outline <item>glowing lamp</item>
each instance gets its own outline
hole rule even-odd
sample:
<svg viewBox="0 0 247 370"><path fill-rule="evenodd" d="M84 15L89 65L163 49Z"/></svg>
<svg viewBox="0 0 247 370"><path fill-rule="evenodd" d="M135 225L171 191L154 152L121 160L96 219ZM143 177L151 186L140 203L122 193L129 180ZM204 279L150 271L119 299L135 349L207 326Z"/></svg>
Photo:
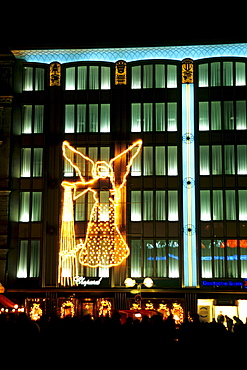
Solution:
<svg viewBox="0 0 247 370"><path fill-rule="evenodd" d="M133 286L137 283L136 282L134 279L130 278L126 278L124 282L125 286L130 288L131 287L135 287Z"/></svg>
<svg viewBox="0 0 247 370"><path fill-rule="evenodd" d="M153 285L153 280L152 279L147 277L147 278L144 279L143 283L147 288L151 288Z"/></svg>

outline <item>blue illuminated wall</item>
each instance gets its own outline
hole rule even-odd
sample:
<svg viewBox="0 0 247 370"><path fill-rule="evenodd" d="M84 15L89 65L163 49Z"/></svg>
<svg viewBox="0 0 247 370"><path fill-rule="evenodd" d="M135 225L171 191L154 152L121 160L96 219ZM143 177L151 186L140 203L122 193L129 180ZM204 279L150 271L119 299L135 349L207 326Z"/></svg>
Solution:
<svg viewBox="0 0 247 370"><path fill-rule="evenodd" d="M115 62L119 60L124 60L127 62L138 60L159 59L165 59L182 60L189 57L194 60L206 58L227 56L234 57L247 57L247 43L238 43L236 44L202 45L169 46L159 47L112 48L80 49L68 49L28 50L12 50L12 52L16 58L25 60L28 62L50 63L54 61L65 63L81 61L96 61Z"/></svg>

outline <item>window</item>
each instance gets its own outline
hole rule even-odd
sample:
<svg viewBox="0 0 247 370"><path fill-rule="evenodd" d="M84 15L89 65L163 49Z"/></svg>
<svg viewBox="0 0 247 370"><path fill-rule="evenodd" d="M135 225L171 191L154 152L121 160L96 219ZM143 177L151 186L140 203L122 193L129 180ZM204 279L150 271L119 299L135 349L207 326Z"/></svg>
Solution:
<svg viewBox="0 0 247 370"><path fill-rule="evenodd" d="M211 209L210 194L210 190L200 190L200 220L203 221L210 221L211 219Z"/></svg>
<svg viewBox="0 0 247 370"><path fill-rule="evenodd" d="M131 277L135 278L148 276L151 277L160 277L179 278L179 245L178 240L156 239L157 240L150 239L146 239L142 240L138 239L132 239L130 244L131 248L131 252L130 256L131 262Z"/></svg>
<svg viewBox="0 0 247 370"><path fill-rule="evenodd" d="M242 86L246 85L246 66L244 62L236 62L236 86Z"/></svg>
<svg viewBox="0 0 247 370"><path fill-rule="evenodd" d="M100 132L103 133L110 132L110 104L80 104L76 105L72 104L65 104L65 133L95 132L96 133Z"/></svg>
<svg viewBox="0 0 247 370"><path fill-rule="evenodd" d="M199 102L199 115L198 119L199 123L199 130L202 131L214 130L235 130L233 129L242 130L247 130L246 109L246 101L241 100L236 102L232 101L223 101Z"/></svg>
<svg viewBox="0 0 247 370"><path fill-rule="evenodd" d="M176 190L172 190L168 191L168 221L178 221L178 191Z"/></svg>
<svg viewBox="0 0 247 370"><path fill-rule="evenodd" d="M210 169L209 152L209 146L204 146L204 145L199 147L199 151L200 169L200 175L209 175L210 173Z"/></svg>
<svg viewBox="0 0 247 370"><path fill-rule="evenodd" d="M234 145L224 145L224 173L227 175L234 175L235 173L235 154Z"/></svg>
<svg viewBox="0 0 247 370"><path fill-rule="evenodd" d="M40 275L40 241L38 240L21 240L19 244L19 255L17 267L17 278L38 278Z"/></svg>
<svg viewBox="0 0 247 370"><path fill-rule="evenodd" d="M212 145L212 174L214 175L218 175L222 174L222 149L221 145Z"/></svg>
<svg viewBox="0 0 247 370"><path fill-rule="evenodd" d="M131 103L131 132L150 132L154 130L159 131L177 131L177 102L170 102L166 103Z"/></svg>
<svg viewBox="0 0 247 370"><path fill-rule="evenodd" d="M246 85L246 63L239 61L223 61L215 61L207 63L199 64L198 67L198 87L208 87L209 85L213 87L218 86L242 86Z"/></svg>
<svg viewBox="0 0 247 370"><path fill-rule="evenodd" d="M23 91L37 91L44 90L45 70L44 68L36 67L24 67L23 74Z"/></svg>
<svg viewBox="0 0 247 370"><path fill-rule="evenodd" d="M89 65L91 66L84 65L79 66L70 66L65 69L65 90L84 90L88 89L93 90L109 90L111 87L111 70L110 66L105 66Z"/></svg>
<svg viewBox="0 0 247 370"><path fill-rule="evenodd" d="M144 146L143 149L143 175L146 176L152 176L153 174L153 162L154 164L153 157L153 147L149 146Z"/></svg>
<svg viewBox="0 0 247 370"><path fill-rule="evenodd" d="M235 190L225 190L225 195L226 213L226 220L236 220L236 201Z"/></svg>
<svg viewBox="0 0 247 370"><path fill-rule="evenodd" d="M177 151L177 147L175 146L168 146L167 148L168 164L167 168L168 168L167 172L168 176L177 176L178 174L178 164Z"/></svg>
<svg viewBox="0 0 247 370"><path fill-rule="evenodd" d="M200 190L200 221L221 220L232 220L247 221L247 207L246 203L247 199L247 190L241 189L237 191L232 189L220 190Z"/></svg>
<svg viewBox="0 0 247 370"><path fill-rule="evenodd" d="M225 146L218 145L214 145L210 146L206 145L199 146L199 165L200 175L219 175L223 173L226 175L235 175L236 172L239 175L247 175L247 164L246 160L247 156L247 145L223 145Z"/></svg>
<svg viewBox="0 0 247 370"><path fill-rule="evenodd" d="M155 194L156 198L155 202L156 206L156 214L155 212L156 217L156 221L162 221L166 220L166 194L165 190L156 190Z"/></svg>
<svg viewBox="0 0 247 370"><path fill-rule="evenodd" d="M153 191L151 190L145 190L147 191L143 191L143 220L145 221L149 221L153 220Z"/></svg>
<svg viewBox="0 0 247 370"><path fill-rule="evenodd" d="M246 175L247 173L247 145L237 145L237 174L240 175Z"/></svg>
<svg viewBox="0 0 247 370"><path fill-rule="evenodd" d="M177 88L177 65L168 64L168 65L160 63L161 64L147 64L135 66L132 66L131 71L131 89L139 89L144 88L142 89L153 88Z"/></svg>
<svg viewBox="0 0 247 370"><path fill-rule="evenodd" d="M233 78L233 62L228 61L224 61L226 62L223 62L223 86L233 86L234 79Z"/></svg>
<svg viewBox="0 0 247 370"><path fill-rule="evenodd" d="M166 175L166 150L165 146L156 146L155 149L155 175L158 176Z"/></svg>
<svg viewBox="0 0 247 370"><path fill-rule="evenodd" d="M239 204L238 203L239 209L239 220L244 221L246 221L247 219L247 190L238 190Z"/></svg>
<svg viewBox="0 0 247 370"><path fill-rule="evenodd" d="M43 148L22 148L21 151L21 177L41 177L42 175L43 161Z"/></svg>
<svg viewBox="0 0 247 370"><path fill-rule="evenodd" d="M137 190L138 191L131 191L131 221L141 221L142 219L142 208L141 195L141 191Z"/></svg>
<svg viewBox="0 0 247 370"><path fill-rule="evenodd" d="M43 133L44 119L44 106L42 105L37 105L31 106L33 105L24 105L22 108L22 133L24 134L28 134L35 133L33 134L39 133Z"/></svg>
<svg viewBox="0 0 247 370"><path fill-rule="evenodd" d="M201 240L201 264L202 278L247 278L247 240L227 239L218 239L209 240L205 240Z"/></svg>
<svg viewBox="0 0 247 370"><path fill-rule="evenodd" d="M178 163L177 146L154 146L156 147L148 146L144 146L141 155L136 158L132 165L131 170L131 176L153 176L154 173L157 176L167 175L170 176L178 176Z"/></svg>
<svg viewBox="0 0 247 370"><path fill-rule="evenodd" d="M152 220L161 221L178 221L178 190L155 190L157 191L149 190L132 190L131 193L131 221L154 221Z"/></svg>
<svg viewBox="0 0 247 370"><path fill-rule="evenodd" d="M20 200L19 217L19 221L22 222L32 222L41 221L41 217L42 197L42 192L28 192L24 191L26 192L20 192Z"/></svg>

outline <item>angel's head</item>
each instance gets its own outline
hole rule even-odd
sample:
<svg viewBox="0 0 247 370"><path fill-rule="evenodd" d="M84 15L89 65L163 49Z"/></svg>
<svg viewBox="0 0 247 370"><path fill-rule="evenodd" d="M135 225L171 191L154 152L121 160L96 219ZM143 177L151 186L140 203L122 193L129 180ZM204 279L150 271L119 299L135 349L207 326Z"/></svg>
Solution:
<svg viewBox="0 0 247 370"><path fill-rule="evenodd" d="M107 162L103 161L98 161L94 164L92 172L93 177L98 178L104 178L111 177L113 173L113 169L111 167Z"/></svg>

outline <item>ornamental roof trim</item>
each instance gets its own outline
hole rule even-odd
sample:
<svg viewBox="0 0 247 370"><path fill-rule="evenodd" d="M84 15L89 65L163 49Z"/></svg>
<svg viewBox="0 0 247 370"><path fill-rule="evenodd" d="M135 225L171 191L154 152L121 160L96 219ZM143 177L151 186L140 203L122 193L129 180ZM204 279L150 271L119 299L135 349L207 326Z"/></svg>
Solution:
<svg viewBox="0 0 247 370"><path fill-rule="evenodd" d="M148 47L111 48L81 49L54 49L10 50L16 58L31 62L45 63L49 64L52 62L56 61L60 63L66 63L82 61L94 61L115 62L119 60L124 60L127 62L131 62L137 60L159 59L182 60L186 58L190 58L195 60L200 59L216 57L247 57L247 43L236 43L232 44L195 45L170 46Z"/></svg>

